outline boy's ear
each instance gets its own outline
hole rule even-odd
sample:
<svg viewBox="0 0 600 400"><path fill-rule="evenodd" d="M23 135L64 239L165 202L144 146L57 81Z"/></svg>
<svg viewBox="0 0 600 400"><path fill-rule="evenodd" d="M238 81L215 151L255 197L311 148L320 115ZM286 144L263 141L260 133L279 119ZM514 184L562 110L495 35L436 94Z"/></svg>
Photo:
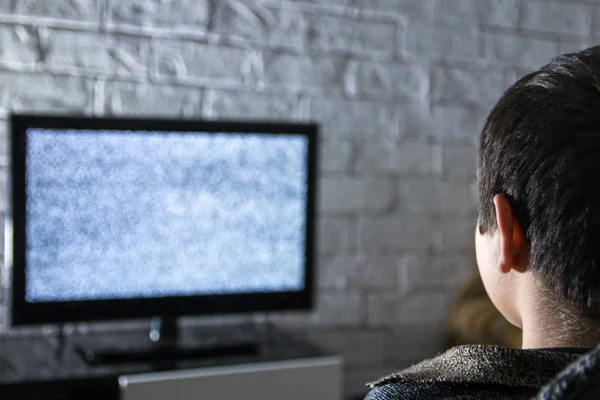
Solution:
<svg viewBox="0 0 600 400"><path fill-rule="evenodd" d="M493 199L498 229L498 238L500 242L500 253L498 261L498 267L501 273L507 273L513 270L524 273L527 268L527 247L524 238L524 234L519 224L514 215L507 198L501 194L497 194Z"/></svg>

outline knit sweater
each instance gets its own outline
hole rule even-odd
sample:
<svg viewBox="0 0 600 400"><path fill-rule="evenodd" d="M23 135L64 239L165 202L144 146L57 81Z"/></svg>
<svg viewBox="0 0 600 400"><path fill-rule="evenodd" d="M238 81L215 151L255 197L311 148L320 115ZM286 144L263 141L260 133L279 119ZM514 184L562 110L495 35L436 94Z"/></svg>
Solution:
<svg viewBox="0 0 600 400"><path fill-rule="evenodd" d="M417 364L403 371L391 374L369 385L372 389L364 400L434 399L461 399L465 400L476 399L528 399L535 395L539 390L569 364L590 349L534 349L522 350L499 346L468 345L456 347L437 357Z"/></svg>

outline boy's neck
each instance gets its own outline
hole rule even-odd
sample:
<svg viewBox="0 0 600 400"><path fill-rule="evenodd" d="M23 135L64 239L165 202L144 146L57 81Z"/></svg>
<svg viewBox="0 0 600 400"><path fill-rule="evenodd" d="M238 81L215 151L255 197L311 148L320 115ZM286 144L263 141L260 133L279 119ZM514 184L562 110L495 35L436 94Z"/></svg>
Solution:
<svg viewBox="0 0 600 400"><path fill-rule="evenodd" d="M553 328L548 327L548 330L544 332L534 328L531 329L526 326L524 320L523 331L523 340L522 349L549 348L596 347L600 342L600 335L598 331L594 332L594 335L582 335L574 332L570 333L562 331L562 333L556 335L551 332L558 332Z"/></svg>
<svg viewBox="0 0 600 400"><path fill-rule="evenodd" d="M519 293L521 309L521 318L523 333L522 349L543 348L588 347L594 347L600 344L600 321L591 321L583 317L579 317L573 312L569 311L557 301L549 291L543 288L536 278L528 276L536 282L522 282L525 289Z"/></svg>

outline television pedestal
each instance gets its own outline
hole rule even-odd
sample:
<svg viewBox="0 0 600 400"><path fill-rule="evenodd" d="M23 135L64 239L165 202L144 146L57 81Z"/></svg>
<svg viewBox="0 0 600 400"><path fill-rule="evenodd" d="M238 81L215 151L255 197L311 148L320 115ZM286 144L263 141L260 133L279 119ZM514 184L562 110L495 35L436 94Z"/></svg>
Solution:
<svg viewBox="0 0 600 400"><path fill-rule="evenodd" d="M151 319L150 325L149 338L151 342L164 345L175 344L179 338L179 326L175 317L155 317Z"/></svg>
<svg viewBox="0 0 600 400"><path fill-rule="evenodd" d="M76 350L86 363L93 365L143 363L171 364L181 361L188 361L226 357L247 356L257 356L260 350L259 341L256 337L249 337L236 340L220 340L218 333L214 332L207 335L194 343L184 343L180 335L177 319L173 317L156 317L151 320L147 341L131 346L121 348L117 347L77 346Z"/></svg>

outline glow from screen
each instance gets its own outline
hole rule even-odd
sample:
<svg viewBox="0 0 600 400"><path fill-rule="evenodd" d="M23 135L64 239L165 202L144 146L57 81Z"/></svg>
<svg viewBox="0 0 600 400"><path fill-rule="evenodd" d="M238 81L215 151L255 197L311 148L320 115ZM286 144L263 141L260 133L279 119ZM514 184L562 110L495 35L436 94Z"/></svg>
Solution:
<svg viewBox="0 0 600 400"><path fill-rule="evenodd" d="M65 130L31 129L27 131L26 190L26 301L43 302L290 291L303 290L304 282L308 139L302 135L238 134L227 133Z"/></svg>

